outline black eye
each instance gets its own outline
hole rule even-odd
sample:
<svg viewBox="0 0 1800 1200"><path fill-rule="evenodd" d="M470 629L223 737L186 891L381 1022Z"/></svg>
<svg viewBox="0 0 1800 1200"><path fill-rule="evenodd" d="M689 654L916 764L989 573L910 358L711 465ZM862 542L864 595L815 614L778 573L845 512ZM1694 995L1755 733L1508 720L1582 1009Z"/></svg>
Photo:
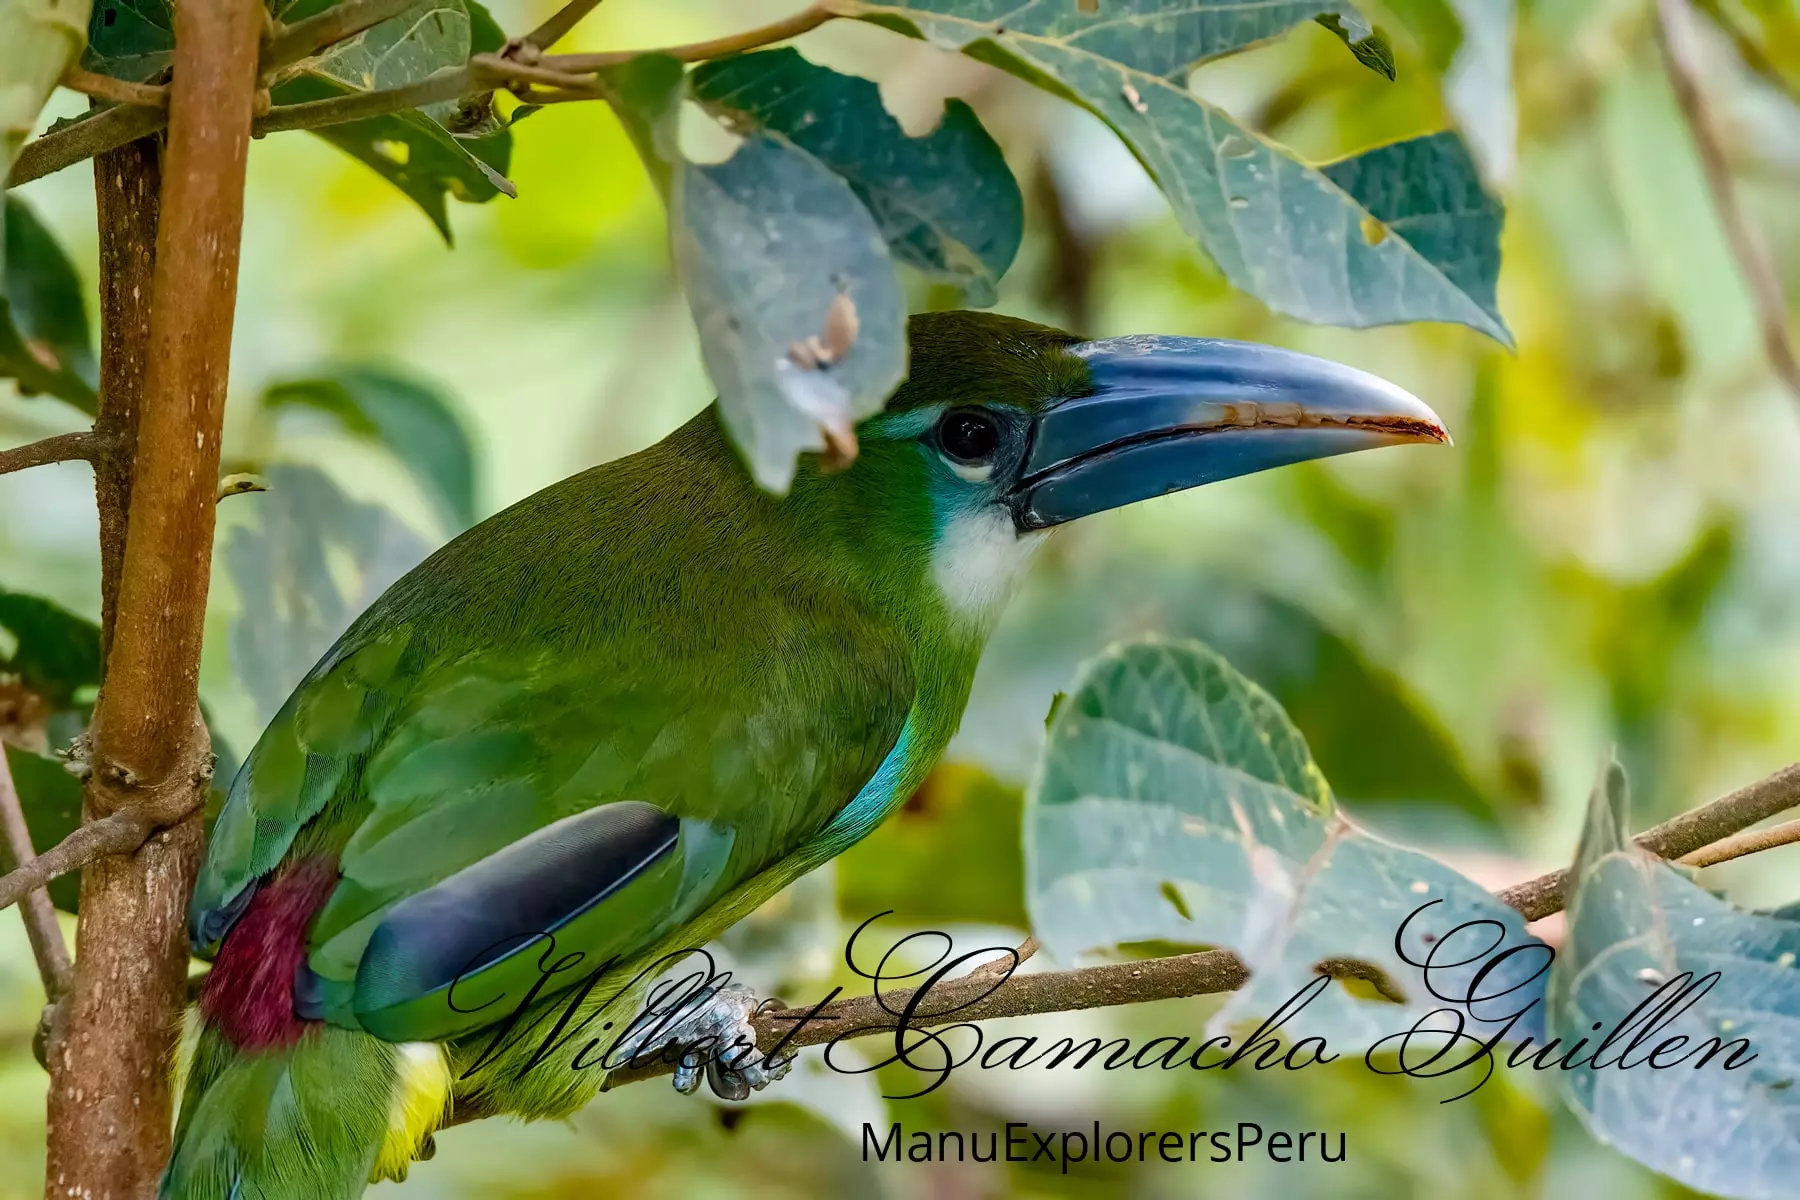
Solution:
<svg viewBox="0 0 1800 1200"><path fill-rule="evenodd" d="M938 441L944 452L958 462L969 464L985 462L992 457L1000 442L1000 434L997 421L990 414L978 409L961 408L947 412L938 424Z"/></svg>

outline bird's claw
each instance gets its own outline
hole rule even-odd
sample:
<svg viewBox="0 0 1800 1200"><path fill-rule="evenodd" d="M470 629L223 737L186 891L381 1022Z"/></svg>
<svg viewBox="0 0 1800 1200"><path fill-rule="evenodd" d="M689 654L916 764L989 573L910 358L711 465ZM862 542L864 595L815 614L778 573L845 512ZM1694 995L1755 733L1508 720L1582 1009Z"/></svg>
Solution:
<svg viewBox="0 0 1800 1200"><path fill-rule="evenodd" d="M667 1047L687 1047L676 1065L672 1083L684 1095L696 1091L703 1077L719 1098L737 1101L787 1075L793 1060L792 1053L766 1057L756 1047L756 1031L752 1018L761 1004L749 989L735 983L702 990L684 1002L678 1010L622 1043L620 1049L634 1059Z"/></svg>

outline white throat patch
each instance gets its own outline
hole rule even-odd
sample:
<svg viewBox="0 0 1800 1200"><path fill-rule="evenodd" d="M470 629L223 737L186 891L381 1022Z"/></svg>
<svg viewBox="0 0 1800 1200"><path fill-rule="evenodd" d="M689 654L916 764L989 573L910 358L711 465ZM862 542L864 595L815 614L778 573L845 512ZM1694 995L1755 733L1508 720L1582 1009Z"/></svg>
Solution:
<svg viewBox="0 0 1800 1200"><path fill-rule="evenodd" d="M933 578L949 609L963 618L986 623L996 619L1017 585L1033 552L1043 543L1048 531L1017 534L1011 514L1001 505L987 505L957 514L948 521L932 553Z"/></svg>

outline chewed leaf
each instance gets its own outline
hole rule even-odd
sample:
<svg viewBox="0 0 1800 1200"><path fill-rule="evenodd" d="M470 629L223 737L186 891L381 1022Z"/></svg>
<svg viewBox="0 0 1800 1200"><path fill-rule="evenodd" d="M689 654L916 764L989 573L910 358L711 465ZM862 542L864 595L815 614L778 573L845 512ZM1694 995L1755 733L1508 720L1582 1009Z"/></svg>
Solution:
<svg viewBox="0 0 1800 1200"><path fill-rule="evenodd" d="M1320 962L1341 957L1372 966L1391 1002L1374 1004L1341 988L1330 988L1283 1028L1294 1037L1323 1034L1335 1050L1372 1045L1447 1002L1432 990L1455 997L1481 963L1434 971L1429 988L1420 967L1447 938L1466 950L1518 951L1491 979L1516 985L1500 1003L1462 1007L1475 1030L1496 1030L1518 1012L1515 1035L1541 1032L1540 992L1548 951L1525 931L1520 918L1471 881L1426 856L1363 834L1332 810L1328 791L1300 735L1272 699L1200 643L1143 642L1119 646L1084 666L1067 701L1057 709L1027 809L1028 898L1034 930L1048 951L1063 958L1103 946L1152 940L1233 948L1253 973L1224 1016L1266 1016L1313 980Z"/></svg>
<svg viewBox="0 0 1800 1200"><path fill-rule="evenodd" d="M1563 1095L1598 1139L1696 1190L1736 1197L1789 1197L1800 1174L1800 967L1800 922L1736 909L1638 848L1627 833L1628 803L1623 771L1611 763L1594 795L1570 882L1566 939L1552 973L1550 1032L1570 1042L1600 1029L1625 1031L1614 1051L1560 1073ZM1624 1044L1643 1029L1635 1048Z"/></svg>
<svg viewBox="0 0 1800 1200"><path fill-rule="evenodd" d="M1193 66L1282 33L1303 21L1334 15L1350 43L1368 49L1367 24L1343 3L1215 0L1119 4L1108 12L1083 13L1075 0L1017 6L984 0L915 0L905 3L840 0L852 14L990 63L1092 110L1126 142L1164 192L1183 226L1211 255L1231 282L1279 311L1310 321L1359 327L1410 321L1457 321L1510 345L1510 335L1492 303L1500 227L1499 206L1483 198L1473 161L1454 135L1418 139L1323 169L1300 162L1287 149L1252 132L1189 90L1186 79ZM1383 207L1406 212L1421 235L1396 227ZM1384 237L1368 239L1360 232L1371 215L1388 226Z"/></svg>
<svg viewBox="0 0 1800 1200"><path fill-rule="evenodd" d="M688 82L692 96L707 110L740 132L761 131L786 139L842 176L874 216L895 259L962 286L974 305L992 304L997 283L1017 252L1023 229L1023 199L1000 151L967 104L952 99L939 125L925 136L910 138L883 106L875 83L811 64L790 48L717 60L695 69Z"/></svg>
<svg viewBox="0 0 1800 1200"><path fill-rule="evenodd" d="M604 75L612 103L670 206L674 261L698 329L703 358L718 392L721 418L760 486L779 493L787 489L803 451L828 451L826 466L854 455L853 423L878 410L905 370L905 302L882 232L848 183L819 160L785 139L759 134L746 138L722 164L697 164L681 158L674 131L684 77L678 61L645 54Z"/></svg>

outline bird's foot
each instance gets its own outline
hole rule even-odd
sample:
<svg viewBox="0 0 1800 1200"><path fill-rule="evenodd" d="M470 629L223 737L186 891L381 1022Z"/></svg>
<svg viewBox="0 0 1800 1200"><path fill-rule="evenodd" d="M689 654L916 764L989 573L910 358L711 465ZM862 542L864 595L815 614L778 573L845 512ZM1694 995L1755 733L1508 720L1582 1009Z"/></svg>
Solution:
<svg viewBox="0 0 1800 1200"><path fill-rule="evenodd" d="M663 1012L651 1015L621 1040L613 1057L614 1061L643 1060L669 1050L680 1049L673 1078L675 1088L686 1095L696 1091L703 1076L717 1097L739 1101L786 1075L793 1060L792 1053L766 1057L757 1047L757 1032L752 1019L762 1004L749 988L734 983L697 988Z"/></svg>

